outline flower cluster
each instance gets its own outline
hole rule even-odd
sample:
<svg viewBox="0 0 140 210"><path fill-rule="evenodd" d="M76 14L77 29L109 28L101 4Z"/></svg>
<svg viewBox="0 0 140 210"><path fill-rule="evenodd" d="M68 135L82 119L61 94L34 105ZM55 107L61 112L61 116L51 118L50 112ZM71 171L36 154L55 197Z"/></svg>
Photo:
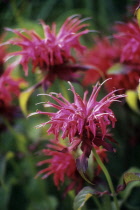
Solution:
<svg viewBox="0 0 140 210"><path fill-rule="evenodd" d="M140 29L137 22L135 20L127 23L120 23L115 26L116 31L113 35L112 40L109 40L109 38L104 38L99 40L95 40L95 44L93 48L92 48L86 52L83 58L80 59L85 62L83 63L91 66L91 69L87 71L85 75L83 80L83 84L86 85L91 84L95 82L100 78L107 78L111 77L113 79L106 85L109 92L113 87L125 90L131 89L135 90L138 84L139 79L140 75L140 61L139 57L140 51L140 39L139 37L140 33Z"/></svg>
<svg viewBox="0 0 140 210"><path fill-rule="evenodd" d="M47 144L47 148L43 149L42 152L46 159L39 162L38 165L41 166L48 165L36 175L43 175L42 178L46 178L50 175L53 175L54 184L58 187L65 182L65 178L69 181L66 192L74 188L78 191L83 187L83 180L79 173L86 175L88 167L88 162L93 147L103 162L107 162L107 151L115 151L111 143L115 142L108 130L115 127L116 118L110 107L113 102L118 101L126 95L115 93L120 90L112 89L112 85L118 88L122 82L125 90L127 85L123 81L124 76L129 78L132 73L134 81L134 71L137 81L137 75L139 68L137 64L138 59L133 63L123 55L128 48L132 58L136 56L139 52L139 46L132 48L128 45L135 44L139 39L129 41L123 33L123 28L118 28L118 35L115 36L115 42L105 38L103 40L97 39L94 48L86 51L86 47L80 43L80 37L90 31L84 27L89 26L83 22L87 19L80 19L79 15L68 17L57 33L55 22L51 27L41 20L40 22L42 26L44 34L43 38L37 34L35 30L20 29L5 29L12 32L17 36L0 45L3 50L5 45L12 45L20 47L18 51L0 55L0 59L6 61L14 57L19 57L11 63L5 71L0 72L0 107L9 107L12 103L13 97L18 97L20 93L19 85L23 80L19 79L15 81L11 76L11 72L19 65L21 65L27 77L29 70L29 64L31 64L33 74L39 69L42 79L33 88L42 85L45 90L53 83L56 77L63 80L72 81L76 80L78 75L76 70L85 70L85 77L83 81L83 85L91 84L97 80L107 78L109 81L107 87L111 88L110 92L100 100L97 99L101 88L104 83L100 84L99 81L94 87L88 100L87 97L89 92L85 90L83 98L76 92L74 87L69 81L70 89L73 95L73 102L68 101L61 93L52 92L49 94L45 94L55 101L44 103L44 107L52 107L56 109L56 112L37 111L29 115L41 114L49 116L49 120L35 127L39 128L46 125L51 125L46 133L55 135L55 140ZM123 63L123 74L109 75L109 69L116 63ZM95 176L99 174L101 169L93 155L92 157L94 164L93 168ZM68 140L68 145L62 145L59 141L60 138ZM76 55L81 55L81 64L77 63ZM112 76L112 82L108 78ZM136 28L133 33L137 33ZM131 27L128 24L127 28Z"/></svg>

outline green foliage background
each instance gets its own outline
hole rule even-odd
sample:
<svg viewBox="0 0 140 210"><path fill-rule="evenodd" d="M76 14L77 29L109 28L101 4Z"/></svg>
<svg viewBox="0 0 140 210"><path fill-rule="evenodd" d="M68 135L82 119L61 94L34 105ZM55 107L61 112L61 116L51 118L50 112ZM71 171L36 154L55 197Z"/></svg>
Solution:
<svg viewBox="0 0 140 210"><path fill-rule="evenodd" d="M35 164L42 158L38 154L39 150L45 146L47 137L45 132L46 128L35 130L34 126L42 122L43 118L36 117L27 119L25 117L15 120L14 126L10 125L5 119L5 123L8 129L0 134L0 210L71 210L73 205L73 192L69 193L65 199L63 197L63 188L58 191L54 185L51 177L43 181L39 178L35 179L38 169ZM32 28L41 34L42 30L39 24L39 19L43 19L48 25L55 21L59 27L68 15L80 14L84 17L91 17L92 19L88 21L91 29L95 29L100 31L102 35L109 35L111 32L111 27L115 21L122 21L131 18L133 15L133 6L137 5L137 1L123 0L40 0L0 0L0 29L1 35L4 31L4 27L19 28ZM137 126L140 120L138 115L132 111L127 107L121 107L117 104L113 108L117 116L118 120L114 133L119 144L116 154L109 154L110 161L107 166L113 178L115 185L124 171L133 166L140 167L140 144L133 148L128 144L127 140L137 132ZM140 203L139 198L140 192L139 188L133 190L133 192L129 198L126 205L123 209L140 209ZM28 113L36 111L35 103L42 101L44 99L36 97L37 93L43 91L41 89L32 93L28 106ZM63 88L57 86L59 82L57 80L50 90L61 92ZM34 84L36 79L31 73L27 79L30 85ZM91 35L89 35L83 40L87 45L92 42ZM96 209L91 200L84 209ZM81 95L83 91L79 85L76 85L76 88ZM16 74L24 77L21 70L17 69ZM62 85L67 88L67 84L63 81ZM18 100L14 103L18 104ZM6 36L13 36L9 34Z"/></svg>

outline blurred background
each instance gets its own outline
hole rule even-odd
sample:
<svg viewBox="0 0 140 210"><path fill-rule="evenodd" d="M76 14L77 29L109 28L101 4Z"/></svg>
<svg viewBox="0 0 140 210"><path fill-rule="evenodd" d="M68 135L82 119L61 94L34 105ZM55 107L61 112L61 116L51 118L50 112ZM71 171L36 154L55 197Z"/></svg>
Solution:
<svg viewBox="0 0 140 210"><path fill-rule="evenodd" d="M71 192L63 199L63 187L59 190L54 186L52 177L48 177L45 181L40 178L34 178L38 171L37 163L41 158L38 152L46 145L46 128L36 130L34 126L43 121L43 115L36 122L34 118L27 119L20 110L16 112L18 116L12 115L12 119L6 120L1 114L0 121L1 125L0 136L0 210L71 210L73 205L73 195ZM4 39L10 38L14 35L12 33L5 34L5 27L14 28L22 28L33 29L42 35L43 31L39 23L40 19L44 20L46 24L50 25L54 22L57 23L58 29L67 17L74 14L81 14L82 17L92 17L88 21L90 30L99 30L102 36L111 35L113 24L117 21L127 21L133 17L138 1L126 0L42 0L0 0L0 32L2 36L4 34ZM140 146L138 143L136 147L127 146L128 130L139 123L139 116L131 110L125 109L117 104L114 108L115 113L117 113L118 122L114 134L121 145L118 152L114 154L109 154L110 160L108 167L112 174L114 174L114 182L121 176L124 171L133 166L138 167L140 166L140 158L139 154ZM36 95L43 90L38 89L31 95L28 106L28 113L34 112L36 110L35 103L42 101L42 98L37 98ZM129 208L132 209L140 209L138 198L140 194L140 190L136 189L132 195L131 201L135 204L135 208ZM92 42L92 36L90 33L82 40L85 45L89 46ZM26 79L32 86L36 80L35 75L29 73L29 77ZM57 85L58 81L55 82L48 91L52 91L57 90L59 93L62 89ZM14 71L16 75L25 78L23 72L18 69ZM83 93L83 91L78 84L74 84L78 92ZM131 133L129 137L138 132L137 127ZM93 204L89 202L87 209L93 209ZM18 107L19 101L15 100L14 104ZM63 81L64 87L68 87L67 83Z"/></svg>

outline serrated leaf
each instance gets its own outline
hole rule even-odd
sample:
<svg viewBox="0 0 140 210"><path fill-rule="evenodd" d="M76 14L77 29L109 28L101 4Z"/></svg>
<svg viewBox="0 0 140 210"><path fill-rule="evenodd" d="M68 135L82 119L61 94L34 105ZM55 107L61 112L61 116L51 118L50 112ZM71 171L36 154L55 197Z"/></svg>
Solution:
<svg viewBox="0 0 140 210"><path fill-rule="evenodd" d="M132 168L128 170L121 178L120 182L122 182L122 179L124 184L118 186L120 187L118 188L122 187L123 191L120 194L120 195L122 198L123 199L122 202L123 203L125 202L131 193L133 189L133 188L138 187L140 187L140 169L138 168Z"/></svg>
<svg viewBox="0 0 140 210"><path fill-rule="evenodd" d="M120 74L124 74L128 73L128 72L130 69L130 67L120 63L117 63L113 65L107 70L107 74L114 74L112 75Z"/></svg>
<svg viewBox="0 0 140 210"><path fill-rule="evenodd" d="M126 96L127 94L126 101L131 109L139 114L140 114L140 111L138 105L138 96L137 92L132 90L128 90L127 92L126 90Z"/></svg>
<svg viewBox="0 0 140 210"><path fill-rule="evenodd" d="M74 200L74 210L81 210L81 209L89 198L92 196L100 196L100 197L104 195L110 195L110 192L108 191L104 191L102 192L97 190L92 187L86 186L88 187L84 187L76 196Z"/></svg>
<svg viewBox="0 0 140 210"><path fill-rule="evenodd" d="M81 209L89 198L92 196L97 194L97 191L90 187L84 187L77 195L74 200L74 210L81 210Z"/></svg>
<svg viewBox="0 0 140 210"><path fill-rule="evenodd" d="M21 109L25 116L26 115L28 114L27 109L27 103L30 97L34 90L34 87L32 87L28 89L27 90L22 92L19 97L19 102Z"/></svg>
<svg viewBox="0 0 140 210"><path fill-rule="evenodd" d="M131 182L136 181L140 181L140 173L138 173L128 172L124 174L124 181L126 185Z"/></svg>

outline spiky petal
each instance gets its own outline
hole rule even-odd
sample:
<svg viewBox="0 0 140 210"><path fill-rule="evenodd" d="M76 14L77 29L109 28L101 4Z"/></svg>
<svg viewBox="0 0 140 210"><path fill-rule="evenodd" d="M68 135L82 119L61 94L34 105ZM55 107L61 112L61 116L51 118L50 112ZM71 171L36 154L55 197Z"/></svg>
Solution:
<svg viewBox="0 0 140 210"><path fill-rule="evenodd" d="M84 19L79 19L81 18L77 15L74 16L68 17L64 23L61 27L58 33L56 33L56 23L52 24L52 28L48 25L46 25L42 20L41 22L44 32L44 38L40 37L34 30L30 30L22 29L24 30L11 29L7 28L6 30L11 31L17 35L17 38L13 38L7 41L5 44L9 44L16 45L21 47L21 51L12 52L7 56L7 60L8 59L14 56L20 56L19 63L22 65L26 75L28 75L28 65L31 60L34 72L37 66L46 74L51 73L52 70L54 74L55 72L52 67L68 63L69 62L75 62L75 58L71 53L71 48L82 53L85 48L84 46L80 44L79 38L84 34L88 34L89 30L83 28L87 26L87 24L83 23ZM61 71L61 67L59 70Z"/></svg>
<svg viewBox="0 0 140 210"><path fill-rule="evenodd" d="M76 92L72 84L69 82L74 98L74 102L72 104L67 100L60 94L55 93L49 94L45 94L54 99L58 104L58 105L48 102L45 106L55 107L58 111L55 113L37 111L33 114L44 114L49 116L50 120L46 122L39 125L39 127L49 124L51 125L47 132L55 135L56 140L58 140L60 132L62 132L61 136L64 140L67 136L71 144L68 150L76 150L79 145L83 153L78 161L79 166L80 168L83 162L84 166L81 168L85 171L87 167L86 163L89 156L92 150L93 144L97 146L102 146L108 150L113 150L112 146L105 139L112 141L114 140L109 136L108 131L108 126L113 127L115 126L116 119L113 111L109 108L111 104L121 98L125 97L125 95L115 95L117 90L112 91L99 101L97 101L97 97L101 88L102 84L97 83L93 89L88 101L86 98L87 92L84 93L83 100Z"/></svg>

